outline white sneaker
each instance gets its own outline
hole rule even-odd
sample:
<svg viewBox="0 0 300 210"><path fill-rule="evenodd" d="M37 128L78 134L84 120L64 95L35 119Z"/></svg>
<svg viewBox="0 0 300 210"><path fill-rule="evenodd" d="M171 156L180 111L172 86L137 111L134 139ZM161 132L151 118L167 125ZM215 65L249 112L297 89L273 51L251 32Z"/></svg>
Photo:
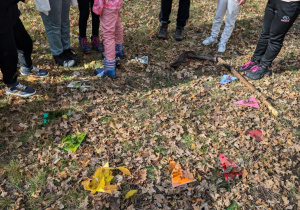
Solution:
<svg viewBox="0 0 300 210"><path fill-rule="evenodd" d="M226 43L220 42L218 45L218 52L220 53L224 53L226 50Z"/></svg>
<svg viewBox="0 0 300 210"><path fill-rule="evenodd" d="M204 45L208 45L212 44L217 43L217 38L213 37L214 36L210 36L208 37L202 42Z"/></svg>

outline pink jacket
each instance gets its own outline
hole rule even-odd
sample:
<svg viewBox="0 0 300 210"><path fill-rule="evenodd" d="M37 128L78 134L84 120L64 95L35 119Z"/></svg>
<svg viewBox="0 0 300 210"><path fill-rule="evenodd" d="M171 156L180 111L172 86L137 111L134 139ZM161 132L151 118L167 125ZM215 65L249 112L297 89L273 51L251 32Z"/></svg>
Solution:
<svg viewBox="0 0 300 210"><path fill-rule="evenodd" d="M106 7L104 8L119 10L122 6L123 0L94 0L93 11L95 14L100 15L101 15L103 8Z"/></svg>

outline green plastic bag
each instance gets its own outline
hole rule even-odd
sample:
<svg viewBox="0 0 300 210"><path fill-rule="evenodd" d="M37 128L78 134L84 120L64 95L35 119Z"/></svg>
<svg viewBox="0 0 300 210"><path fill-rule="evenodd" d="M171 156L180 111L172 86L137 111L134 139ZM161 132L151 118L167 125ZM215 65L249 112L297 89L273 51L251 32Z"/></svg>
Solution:
<svg viewBox="0 0 300 210"><path fill-rule="evenodd" d="M82 133L69 135L69 136L63 138L62 141L64 144L64 145L61 149L68 151L76 152L76 151L81 143L84 139L87 134L88 133L84 132Z"/></svg>

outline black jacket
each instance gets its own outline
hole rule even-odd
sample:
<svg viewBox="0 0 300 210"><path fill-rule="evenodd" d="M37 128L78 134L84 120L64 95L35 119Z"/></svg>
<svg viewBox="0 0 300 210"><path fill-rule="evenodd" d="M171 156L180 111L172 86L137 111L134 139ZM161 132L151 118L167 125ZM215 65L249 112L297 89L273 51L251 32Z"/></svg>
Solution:
<svg viewBox="0 0 300 210"><path fill-rule="evenodd" d="M19 1L23 1L24 3L24 0L0 0L0 33L3 33L13 28L20 15L20 12L18 8L17 4Z"/></svg>

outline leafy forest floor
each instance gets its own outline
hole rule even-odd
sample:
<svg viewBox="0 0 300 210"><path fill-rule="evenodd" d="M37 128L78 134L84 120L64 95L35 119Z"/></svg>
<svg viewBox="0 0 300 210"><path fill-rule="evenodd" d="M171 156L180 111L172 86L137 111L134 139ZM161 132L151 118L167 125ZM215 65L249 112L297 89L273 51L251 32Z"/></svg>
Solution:
<svg viewBox="0 0 300 210"><path fill-rule="evenodd" d="M122 18L127 59L123 61L116 80L99 79L93 75L94 68L101 65L101 54L94 52L90 55L83 55L78 48L78 8L72 8L70 16L72 45L80 60L78 66L70 69L57 67L52 59L42 21L32 2L27 5L20 3L21 17L34 42L33 62L49 70L50 76L42 80L31 77L20 76L20 82L37 89L37 95L29 99L5 96L3 83L0 84L0 145L0 209L208 209L300 209L300 202L300 157L299 132L300 51L300 23L299 18L287 35L282 50L272 65L273 75L251 83L268 96L274 107L283 113L280 117L273 117L265 105L260 102L260 109L235 105L233 102L255 96L238 80L221 86L219 82L221 77L213 64L207 61L190 61L176 70L169 67L183 51L192 50L200 54L216 54L217 46L203 46L202 41L209 35L216 7L216 1L205 0L192 2L190 19L187 27L185 40L177 43L173 38L178 1L174 1L168 40L156 40L160 1L138 0L123 1ZM255 0L248 2L242 7L226 52L221 55L234 68L251 58L260 34L266 1ZM111 195L98 192L94 196L84 189L81 183L85 177L91 177L97 168L107 162L113 167L123 166L129 169L133 175L125 176L114 170L114 175L118 175L118 192ZM181 187L172 188L171 177L168 168L169 160L174 160L193 174L197 181ZM249 173L242 179L225 181L218 155L219 152L230 158ZM88 134L75 153L59 149L62 138L81 131ZM44 112L57 113L71 112L72 116L67 116L43 124ZM88 80L92 88L72 89L66 86L73 80ZM262 141L257 141L243 134L248 130L260 129L263 133ZM149 55L149 66L135 62L133 57ZM123 197L131 189L139 191L128 200Z"/></svg>

